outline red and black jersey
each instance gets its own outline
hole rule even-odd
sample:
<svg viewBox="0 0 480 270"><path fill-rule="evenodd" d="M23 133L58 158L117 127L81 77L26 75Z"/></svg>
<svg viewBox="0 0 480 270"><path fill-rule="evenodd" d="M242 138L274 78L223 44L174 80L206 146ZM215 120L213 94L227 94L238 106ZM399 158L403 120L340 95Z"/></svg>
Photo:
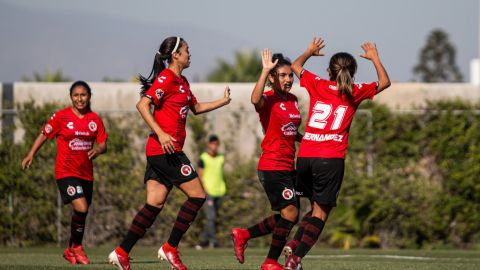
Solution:
<svg viewBox="0 0 480 270"><path fill-rule="evenodd" d="M154 105L154 110L153 115L156 121L162 130L174 138L175 151L181 152L183 147L186 135L185 125L189 109L197 104L197 100L191 91L187 79L183 76L179 77L171 70L167 68L162 71L157 77L152 85L144 95L150 99ZM162 147L156 134L152 132L149 136L146 146L146 155L151 156L164 154Z"/></svg>
<svg viewBox="0 0 480 270"><path fill-rule="evenodd" d="M51 140L56 136L57 146L57 154L55 170L55 176L56 180L67 177L77 177L86 180L93 180L93 163L88 157L88 151L92 149L95 142L98 144L105 142L108 138L101 118L95 113L90 111L80 118L73 111L73 107L68 107L53 114L53 115L42 128L42 133Z"/></svg>
<svg viewBox="0 0 480 270"><path fill-rule="evenodd" d="M309 113L305 133L299 148L298 157L344 158L347 151L349 130L354 115L361 102L366 99L371 99L375 96L378 85L377 82L359 84L355 84L353 90L353 98L349 98L345 95L341 95L338 89L335 81L324 80L304 69L300 81L300 86L306 88L310 97Z"/></svg>
<svg viewBox="0 0 480 270"><path fill-rule="evenodd" d="M283 170L294 171L295 145L295 141L299 126L301 122L301 116L298 107L297 99L295 95L288 93L286 99L271 90L263 93L264 105L258 110L257 110L263 130L265 135L261 145L262 151L258 166L258 170Z"/></svg>

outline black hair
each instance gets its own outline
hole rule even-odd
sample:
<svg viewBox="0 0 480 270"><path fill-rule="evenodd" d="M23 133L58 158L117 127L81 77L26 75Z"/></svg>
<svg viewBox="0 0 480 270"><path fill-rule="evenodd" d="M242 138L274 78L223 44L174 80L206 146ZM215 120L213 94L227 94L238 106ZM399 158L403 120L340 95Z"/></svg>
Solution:
<svg viewBox="0 0 480 270"><path fill-rule="evenodd" d="M272 62L275 62L278 58L278 61L274 68L271 69L269 73L269 75L274 76L276 75L278 68L279 68L285 65L291 66L291 62L289 58L284 57L282 53L274 53L272 57ZM267 84L270 86L272 86L270 81L268 80L267 79Z"/></svg>
<svg viewBox="0 0 480 270"><path fill-rule="evenodd" d="M142 86L141 89L141 93L145 92L149 89L160 72L166 68L165 60L170 64L172 60L172 55L174 52L175 46L177 42L177 36L172 36L165 39L161 44L158 50L155 55L152 69L148 77L145 77L140 74L139 73L138 78ZM181 38L175 52L177 52L183 44L185 42L183 38Z"/></svg>
<svg viewBox="0 0 480 270"><path fill-rule="evenodd" d="M72 96L73 90L77 87L82 87L86 89L87 91L88 96L91 98L92 95L90 86L84 81L80 80L78 80L73 83L70 88L69 91L70 96ZM87 106L88 110L90 110L90 100Z"/></svg>
<svg viewBox="0 0 480 270"><path fill-rule="evenodd" d="M339 52L332 56L330 60L329 67L331 75L330 80L337 82L337 87L340 91L340 95L346 95L350 100L353 96L354 78L357 68L357 64L355 58L351 54L344 52Z"/></svg>
<svg viewBox="0 0 480 270"><path fill-rule="evenodd" d="M219 141L219 137L217 135L213 134L208 137L208 141L209 143L213 142L217 142Z"/></svg>

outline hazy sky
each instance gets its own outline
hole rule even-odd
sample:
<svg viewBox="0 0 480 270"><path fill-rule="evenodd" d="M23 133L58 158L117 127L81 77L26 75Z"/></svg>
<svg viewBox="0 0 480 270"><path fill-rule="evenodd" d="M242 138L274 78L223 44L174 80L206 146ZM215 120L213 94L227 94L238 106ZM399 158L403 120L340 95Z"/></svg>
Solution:
<svg viewBox="0 0 480 270"><path fill-rule="evenodd" d="M446 31L457 50L457 63L468 82L470 60L478 56L479 48L479 7L478 0L408 0L398 1L376 0L352 0L332 1L310 0L303 1L265 0L246 0L238 1L218 0L166 1L144 0L140 1L98 0L69 1L65 0L0 0L0 81L13 81L37 71L61 69L73 79L99 80L105 77L128 79L135 74L149 72L154 52L164 38L170 35L181 35L188 41L193 55L191 68L186 72L187 77L202 80L215 66L217 58L232 59L234 50L270 48L275 52L282 52L293 59L304 50L313 36L322 36L326 41L326 58L309 60L307 67L317 73L324 75L329 56L338 51L348 51L357 56L361 51L359 45L366 41L375 41L384 63L393 80L408 81L413 78L412 69L417 62L419 51L424 44L428 33L436 27ZM375 80L374 68L363 59L357 58L359 65L358 81Z"/></svg>

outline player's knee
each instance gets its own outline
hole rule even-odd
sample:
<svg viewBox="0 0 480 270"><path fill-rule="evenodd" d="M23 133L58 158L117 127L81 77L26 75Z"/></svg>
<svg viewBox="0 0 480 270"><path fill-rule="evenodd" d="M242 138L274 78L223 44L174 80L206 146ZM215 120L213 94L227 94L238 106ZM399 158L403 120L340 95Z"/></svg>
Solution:
<svg viewBox="0 0 480 270"><path fill-rule="evenodd" d="M281 217L292 222L295 222L295 224L298 220L298 210L295 206L291 205L289 205L281 210Z"/></svg>

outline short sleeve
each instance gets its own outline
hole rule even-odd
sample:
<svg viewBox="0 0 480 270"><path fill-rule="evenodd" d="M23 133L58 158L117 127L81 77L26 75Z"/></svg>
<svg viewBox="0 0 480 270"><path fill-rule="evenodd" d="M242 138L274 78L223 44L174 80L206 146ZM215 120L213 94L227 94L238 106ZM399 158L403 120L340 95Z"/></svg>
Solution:
<svg viewBox="0 0 480 270"><path fill-rule="evenodd" d="M300 86L306 88L309 93L316 88L316 85L320 82L321 78L318 76L304 69L301 74L300 79Z"/></svg>
<svg viewBox="0 0 480 270"><path fill-rule="evenodd" d="M378 87L378 82L372 82L370 83L366 83L356 84L355 87L357 91L356 92L354 98L356 104L360 104L363 100L368 99L373 99L377 91Z"/></svg>
<svg viewBox="0 0 480 270"><path fill-rule="evenodd" d="M60 121L60 117L57 115L60 113L56 112L51 117L43 127L42 130L42 134L46 136L48 139L52 139L60 132L61 126Z"/></svg>
<svg viewBox="0 0 480 270"><path fill-rule="evenodd" d="M198 102L194 94L190 91L191 97L189 100L189 107L194 107Z"/></svg>
<svg viewBox="0 0 480 270"><path fill-rule="evenodd" d="M99 119L98 117L98 126L96 139L96 143L98 144L103 143L107 141L108 136L105 129L103 122L100 117Z"/></svg>
<svg viewBox="0 0 480 270"><path fill-rule="evenodd" d="M268 98L264 93L261 98L265 101L264 102L263 106L259 108L255 107L256 112L259 113L263 112L263 111L267 110L266 108L268 107L268 103L269 99Z"/></svg>
<svg viewBox="0 0 480 270"><path fill-rule="evenodd" d="M204 162L202 158L201 156L198 162L198 167L203 169L205 166Z"/></svg>
<svg viewBox="0 0 480 270"><path fill-rule="evenodd" d="M154 81L152 85L143 95L144 96L150 99L154 105L159 106L164 98L169 87L171 83L171 79L165 76L158 76Z"/></svg>

